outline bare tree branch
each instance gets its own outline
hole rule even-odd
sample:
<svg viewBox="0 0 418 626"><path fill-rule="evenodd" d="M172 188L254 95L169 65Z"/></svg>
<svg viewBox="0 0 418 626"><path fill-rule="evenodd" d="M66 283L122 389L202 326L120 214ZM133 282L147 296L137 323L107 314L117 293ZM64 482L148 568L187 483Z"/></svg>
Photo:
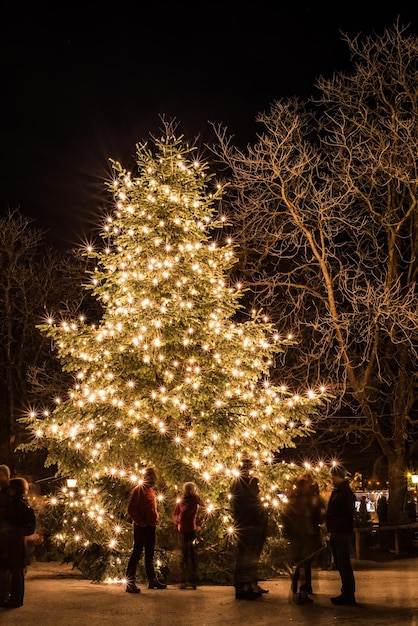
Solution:
<svg viewBox="0 0 418 626"><path fill-rule="evenodd" d="M245 151L235 148L225 128L215 127L218 143L212 150L231 175L229 203L233 233L240 245L240 279L251 289L254 300L298 339L298 358L287 362L288 379L306 381L321 377L336 397L334 411L364 416L345 429L348 440L355 431L364 438L376 441L388 461L393 517L402 515L408 447L418 433L417 352L418 311L417 307L418 183L417 171L418 133L418 40L398 24L377 37L346 39L355 69L351 75L336 74L330 79L320 78L317 82L319 97L304 104L295 99L274 102L268 112L257 116L264 128L256 143Z"/></svg>

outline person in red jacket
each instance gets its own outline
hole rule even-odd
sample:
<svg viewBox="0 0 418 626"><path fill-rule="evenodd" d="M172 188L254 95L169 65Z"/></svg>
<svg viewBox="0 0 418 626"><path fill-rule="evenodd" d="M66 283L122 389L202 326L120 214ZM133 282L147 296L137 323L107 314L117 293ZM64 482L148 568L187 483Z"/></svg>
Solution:
<svg viewBox="0 0 418 626"><path fill-rule="evenodd" d="M35 512L26 499L29 487L25 478L16 477L9 480L9 494L6 512L6 521L8 525L7 536L7 556L1 565L10 571L10 597L0 605L5 608L17 608L23 606L25 587L25 571L30 562L27 546L25 538L35 532L36 522Z"/></svg>
<svg viewBox="0 0 418 626"><path fill-rule="evenodd" d="M126 575L127 581L126 592L131 593L139 593L140 589L136 585L136 573L137 565L141 558L144 550L145 552L145 567L150 589L164 589L168 586L157 580L154 567L154 556L156 529L158 518L156 496L153 486L155 485L157 478L154 468L148 468L145 470L143 482L131 490L127 508L127 513L131 518L133 523L134 537L134 543L132 552L127 566Z"/></svg>
<svg viewBox="0 0 418 626"><path fill-rule="evenodd" d="M178 501L176 502L173 513L173 518L176 523L179 534L180 547L182 556L181 569L182 574L180 588L185 589L189 586L196 590L197 585L197 566L195 549L196 533L199 528L197 525L197 517L199 508L205 505L199 494L195 483L191 482L186 482L183 486L183 491Z"/></svg>

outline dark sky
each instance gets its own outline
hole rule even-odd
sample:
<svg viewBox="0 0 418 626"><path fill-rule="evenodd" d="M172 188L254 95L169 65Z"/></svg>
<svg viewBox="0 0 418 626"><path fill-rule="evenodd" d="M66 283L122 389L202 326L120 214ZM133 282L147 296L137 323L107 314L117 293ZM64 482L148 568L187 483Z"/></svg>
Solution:
<svg viewBox="0 0 418 626"><path fill-rule="evenodd" d="M110 171L109 158L120 160L125 167L132 167L136 144L161 128L160 114L179 121L179 131L192 140L199 135L201 144L212 139L212 122L225 124L240 144L253 141L256 130L255 117L275 100L291 96L307 97L312 94L315 78L349 68L347 46L341 39L341 30L349 35L379 33L393 25L398 16L403 24L410 24L410 33L418 35L418 9L415 2L366 2L336 3L258 2L184 2L137 2L89 3L14 3L0 25L0 60L2 83L1 110L1 213L16 208L48 231L50 240L57 246L67 247L81 243L98 226L101 206L110 201L104 189Z"/></svg>

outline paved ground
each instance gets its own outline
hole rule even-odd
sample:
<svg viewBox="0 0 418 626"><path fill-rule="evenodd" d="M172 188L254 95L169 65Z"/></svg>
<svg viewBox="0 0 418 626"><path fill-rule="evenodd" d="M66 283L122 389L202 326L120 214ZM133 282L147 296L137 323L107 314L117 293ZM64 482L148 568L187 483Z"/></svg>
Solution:
<svg viewBox="0 0 418 626"><path fill-rule="evenodd" d="M374 626L418 626L418 558L406 558L383 563L368 561L353 561L357 585L359 607L334 607L329 600L330 596L339 594L339 577L336 571L320 571L315 573L314 585L316 592L313 605L296 606L289 600L289 580L284 577L262 583L270 592L254 602L235 600L233 587L203 586L195 590L180 590L174 585L164 590L149 590L143 587L139 595L127 595L121 585L94 584L84 579L69 566L56 563L35 562L27 569L25 605L18 609L0 609L0 626L96 626L100 625L139 626L240 626L247 624L258 626L282 626L295 623L299 626L361 625Z"/></svg>

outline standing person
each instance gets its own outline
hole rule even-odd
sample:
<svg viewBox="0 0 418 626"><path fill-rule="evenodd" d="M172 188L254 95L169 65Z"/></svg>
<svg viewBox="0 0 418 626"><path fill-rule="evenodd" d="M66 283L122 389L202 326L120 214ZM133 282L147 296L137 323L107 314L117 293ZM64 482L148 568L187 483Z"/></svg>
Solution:
<svg viewBox="0 0 418 626"><path fill-rule="evenodd" d="M355 580L350 558L350 546L353 530L353 524L356 499L347 479L345 469L341 466L333 466L330 470L330 474L333 485L333 489L329 499L326 514L326 523L327 529L330 534L330 544L335 564L338 570L342 584L340 596L330 598L333 605L355 605Z"/></svg>
<svg viewBox="0 0 418 626"><path fill-rule="evenodd" d="M354 525L357 527L363 528L371 526L371 515L367 507L367 497L363 495L360 499L358 511L355 515L354 520ZM371 547L373 540L373 536L371 530L367 533L361 533L360 538L361 544L367 547Z"/></svg>
<svg viewBox="0 0 418 626"><path fill-rule="evenodd" d="M149 584L147 588L154 589L164 589L168 586L159 581L156 577L154 566L154 556L156 532L156 527L158 523L158 517L156 495L153 488L157 479L156 470L150 467L145 470L143 483L132 489L129 498L127 510L128 515L132 518L134 533L134 542L133 549L128 564L126 572L127 581L126 592L131 593L140 593L140 589L136 585L136 571L137 565L141 558L144 550L145 552L145 569Z"/></svg>
<svg viewBox="0 0 418 626"><path fill-rule="evenodd" d="M6 521L6 514L9 498L9 492L10 470L7 465L2 464L0 467L0 603L4 603L8 599L9 579L9 571L4 566L7 556L7 532L8 524Z"/></svg>
<svg viewBox="0 0 418 626"><path fill-rule="evenodd" d="M385 495L383 495L379 498L377 506L377 511L378 521L380 526L383 526L388 524L388 503L387 499Z"/></svg>
<svg viewBox="0 0 418 626"><path fill-rule="evenodd" d="M407 499L406 508L406 512L407 518L409 523L415 523L416 521L416 504L415 500L413 496L409 494Z"/></svg>
<svg viewBox="0 0 418 626"><path fill-rule="evenodd" d="M359 526L365 526L370 522L371 518L371 516L367 508L367 500L366 496L363 495L360 500L359 508L358 513L358 520Z"/></svg>
<svg viewBox="0 0 418 626"><path fill-rule="evenodd" d="M388 502L386 496L382 495L379 499L377 505L377 513L379 525L380 527L388 525ZM380 530L379 534L380 544L380 548L388 548L389 544L389 538L387 530Z"/></svg>
<svg viewBox="0 0 418 626"><path fill-rule="evenodd" d="M312 560L315 553L320 551L322 546L321 535L321 526L324 520L325 504L320 496L316 483L313 483L309 476L304 475L297 480L294 491L290 495L282 514L283 532L290 542L290 555L294 568L291 588L295 604L304 604L314 602L307 594L312 594Z"/></svg>
<svg viewBox="0 0 418 626"><path fill-rule="evenodd" d="M180 546L182 558L181 565L181 580L180 589L186 589L189 585L195 590L197 586L197 565L195 549L196 531L200 529L197 524L197 516L200 507L205 505L199 494L195 483L191 482L186 482L183 486L182 493L174 508L173 514L173 518L176 522L179 535Z"/></svg>
<svg viewBox="0 0 418 626"><path fill-rule="evenodd" d="M405 511L408 524L415 524L417 520L416 502L414 496L411 494L407 494L407 501L405 507ZM405 540L406 538L409 544L409 549L412 549L412 542L415 537L415 530L407 530Z"/></svg>
<svg viewBox="0 0 418 626"><path fill-rule="evenodd" d="M266 538L267 514L261 500L258 479L250 473L254 466L250 459L243 459L241 466L241 473L233 482L231 489L231 502L237 540L237 554L234 575L235 597L239 599L255 600L268 591L258 585L258 572L260 555Z"/></svg>
<svg viewBox="0 0 418 626"><path fill-rule="evenodd" d="M24 478L14 478L9 480L9 496L6 513L6 520L8 524L7 537L7 556L4 564L10 572L10 596L8 600L1 605L6 608L17 608L23 605L25 586L25 572L26 568L29 564L29 557L25 537L34 533L36 525L36 519L34 511L27 502L28 484Z"/></svg>

